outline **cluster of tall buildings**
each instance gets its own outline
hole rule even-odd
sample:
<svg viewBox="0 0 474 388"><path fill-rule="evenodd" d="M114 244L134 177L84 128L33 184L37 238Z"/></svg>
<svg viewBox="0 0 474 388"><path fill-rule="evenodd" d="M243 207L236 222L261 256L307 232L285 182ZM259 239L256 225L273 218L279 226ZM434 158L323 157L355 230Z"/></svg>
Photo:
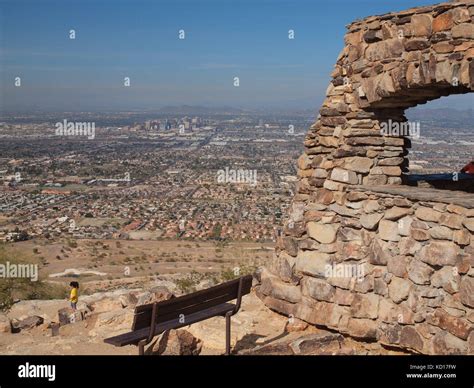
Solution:
<svg viewBox="0 0 474 388"><path fill-rule="evenodd" d="M195 117L191 118L186 116L181 118L165 119L147 120L143 123L136 123L128 127L124 127L124 129L128 129L132 131L159 131L180 130L180 129L188 131L191 130L195 130L202 127L204 121L199 117Z"/></svg>

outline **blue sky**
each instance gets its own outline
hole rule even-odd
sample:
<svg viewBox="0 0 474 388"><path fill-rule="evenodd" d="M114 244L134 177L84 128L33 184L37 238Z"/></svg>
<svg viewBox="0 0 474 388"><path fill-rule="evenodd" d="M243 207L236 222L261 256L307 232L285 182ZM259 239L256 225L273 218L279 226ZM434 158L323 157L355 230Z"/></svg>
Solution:
<svg viewBox="0 0 474 388"><path fill-rule="evenodd" d="M334 62L343 45L345 26L356 18L430 4L434 1L415 0L333 0L329 1L283 0L186 0L163 1L159 0L97 0L93 1L45 0L0 0L0 107L6 110L21 109L56 110L109 110L152 109L167 105L227 105L249 108L271 107L314 108L321 103ZM22 85L19 89L13 86L15 76L21 76ZM130 77L131 87L123 87L123 77ZM295 40L288 40L288 29L295 30ZM240 77L240 87L233 87L233 77ZM70 29L76 30L76 40L69 39ZM178 39L179 29L185 30L185 40Z"/></svg>

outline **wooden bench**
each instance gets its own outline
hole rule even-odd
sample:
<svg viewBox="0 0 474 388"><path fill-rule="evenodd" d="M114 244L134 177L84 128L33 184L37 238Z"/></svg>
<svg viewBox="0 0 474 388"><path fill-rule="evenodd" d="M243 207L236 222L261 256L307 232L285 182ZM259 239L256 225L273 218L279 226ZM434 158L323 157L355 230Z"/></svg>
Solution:
<svg viewBox="0 0 474 388"><path fill-rule="evenodd" d="M231 316L237 313L240 308L242 296L250 293L252 282L252 275L247 275L210 288L160 302L135 307L133 324L130 332L105 339L104 342L119 347L133 344L138 346L140 355L144 354L145 346L149 344L155 336L172 329L176 329L217 316L226 316L226 355L230 355ZM229 302L236 299L235 304Z"/></svg>

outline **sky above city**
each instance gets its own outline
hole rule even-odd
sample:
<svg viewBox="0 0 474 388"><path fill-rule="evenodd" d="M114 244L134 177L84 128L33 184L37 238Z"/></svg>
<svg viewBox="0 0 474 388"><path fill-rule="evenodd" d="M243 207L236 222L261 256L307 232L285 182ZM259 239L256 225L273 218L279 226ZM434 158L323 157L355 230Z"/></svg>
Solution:
<svg viewBox="0 0 474 388"><path fill-rule="evenodd" d="M169 0L97 0L91 1L49 0L0 0L0 108L4 111L27 110L52 111L151 110L170 105L230 106L240 108L315 109L323 100L333 66L343 46L345 26L357 18L431 4L434 0L332 0L328 1L304 0ZM443 104L464 109L473 106L473 95L451 96ZM15 77L21 77L21 87L15 87ZM288 30L294 30L294 39L288 39ZM124 87L125 77L130 78L130 87ZM70 30L75 30L75 39L70 39ZM179 30L184 30L184 39L179 39ZM239 77L239 87L234 86L235 77ZM437 106L438 101L426 106Z"/></svg>

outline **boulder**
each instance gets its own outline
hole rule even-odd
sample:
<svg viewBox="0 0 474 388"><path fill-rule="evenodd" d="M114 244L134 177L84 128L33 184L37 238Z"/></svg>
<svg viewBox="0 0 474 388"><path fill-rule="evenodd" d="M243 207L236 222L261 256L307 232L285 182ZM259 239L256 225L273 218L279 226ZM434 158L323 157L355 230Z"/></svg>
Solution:
<svg viewBox="0 0 474 388"><path fill-rule="evenodd" d="M174 298L174 294L173 294L165 287L158 286L152 289L141 294L137 295L138 299L136 305L138 306L152 303L159 302L173 298Z"/></svg>
<svg viewBox="0 0 474 388"><path fill-rule="evenodd" d="M81 309L75 310L69 307L64 307L66 308L59 309L58 312L58 320L60 324L60 325L64 325L74 323L81 321L85 319L89 312L86 310Z"/></svg>
<svg viewBox="0 0 474 388"><path fill-rule="evenodd" d="M90 303L90 307L93 312L95 313L99 313L122 309L123 307L120 297L104 297L106 298L99 299Z"/></svg>
<svg viewBox="0 0 474 388"><path fill-rule="evenodd" d="M295 355L316 355L326 351L329 345L334 344L335 346L333 350L339 350L342 342L344 338L341 334L333 333L326 331L321 331L317 333L304 336L293 341L289 345Z"/></svg>
<svg viewBox="0 0 474 388"><path fill-rule="evenodd" d="M12 331L14 332L18 332L18 331L31 329L44 323L44 319L42 317L36 316L32 316L19 320L13 320L12 323Z"/></svg>
<svg viewBox="0 0 474 388"><path fill-rule="evenodd" d="M192 356L200 354L202 347L202 341L193 336L190 332L180 329L176 330L172 330L165 332L152 348L151 353L155 355L181 355Z"/></svg>
<svg viewBox="0 0 474 388"><path fill-rule="evenodd" d="M120 295L119 299L121 304L123 308L134 308L136 305L138 301L138 299L135 293L129 293L121 295Z"/></svg>
<svg viewBox="0 0 474 388"><path fill-rule="evenodd" d="M134 317L133 310L131 309L122 309L113 311L105 312L98 314L93 327L88 334L94 337L97 336L103 338L109 337L123 333L129 331L132 325Z"/></svg>
<svg viewBox="0 0 474 388"><path fill-rule="evenodd" d="M57 321L57 313L59 309L69 305L63 298L62 300L23 300L13 305L6 315L12 320L21 320L26 317L35 316L43 317L45 323L49 323L53 321ZM86 308L85 304L80 301L77 307Z"/></svg>

